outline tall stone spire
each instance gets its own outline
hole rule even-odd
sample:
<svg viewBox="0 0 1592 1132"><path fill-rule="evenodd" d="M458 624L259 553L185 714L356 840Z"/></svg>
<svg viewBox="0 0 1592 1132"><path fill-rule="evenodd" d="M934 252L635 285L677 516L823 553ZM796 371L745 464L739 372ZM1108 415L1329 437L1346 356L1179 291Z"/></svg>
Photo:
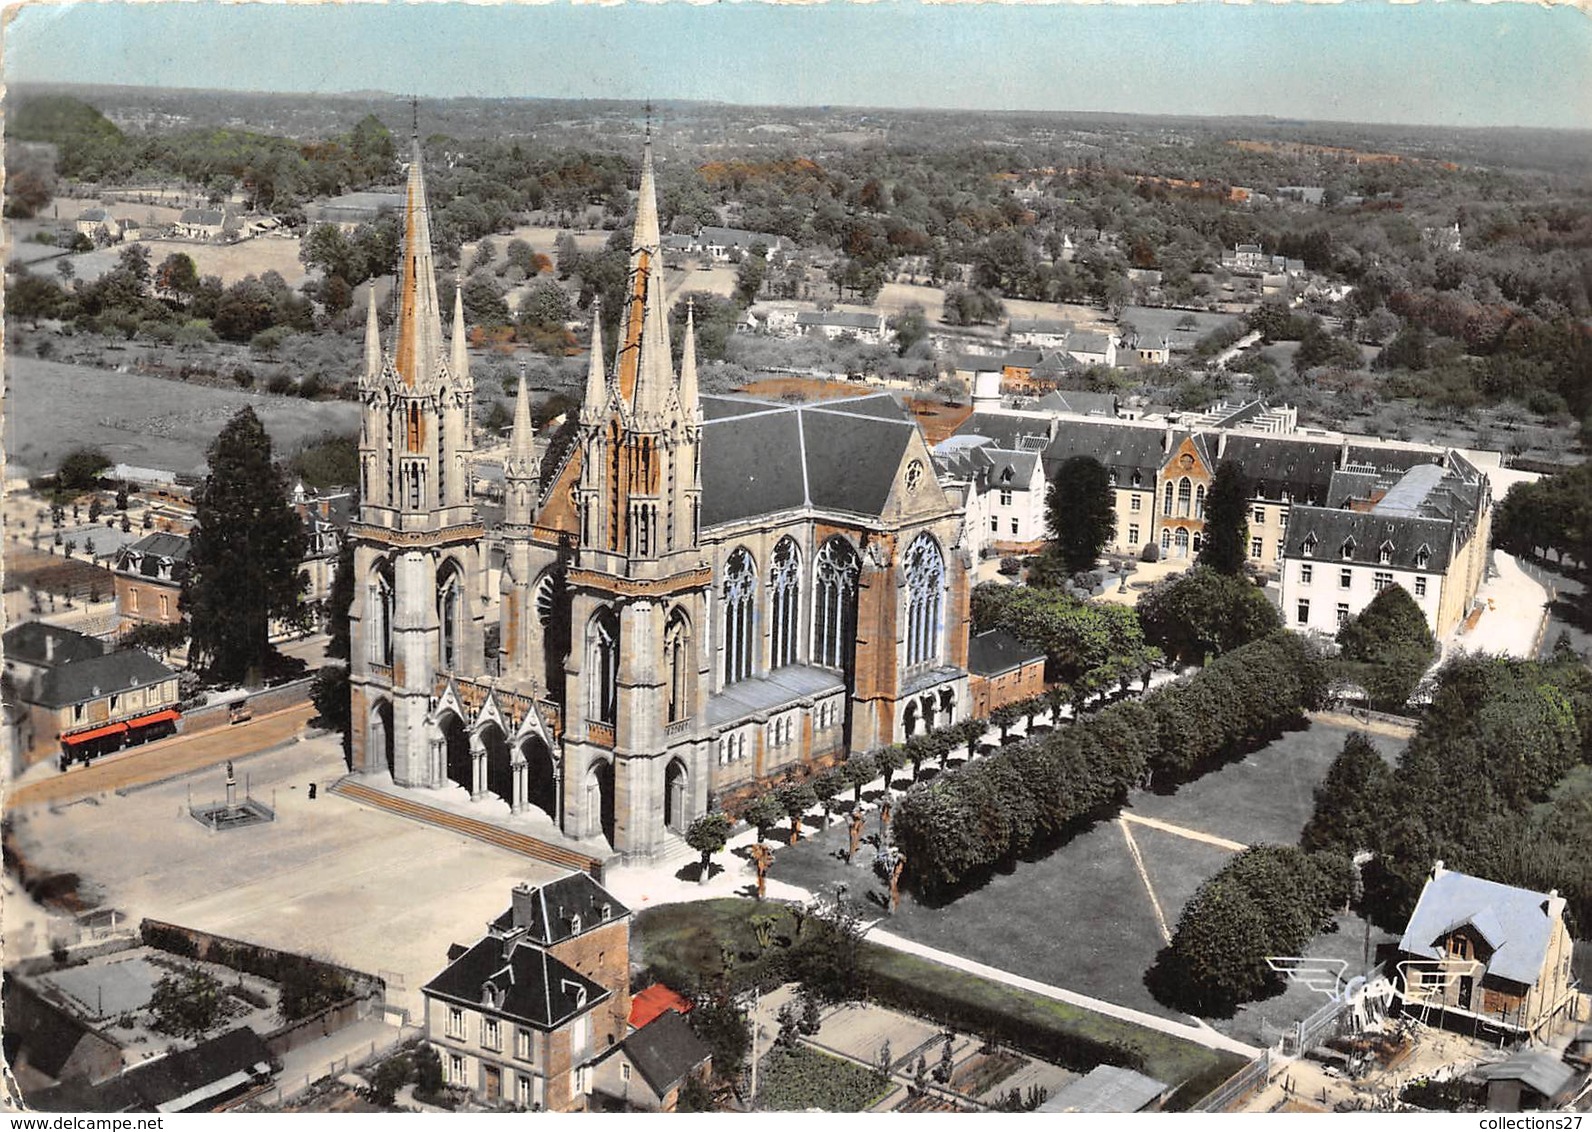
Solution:
<svg viewBox="0 0 1592 1132"><path fill-rule="evenodd" d="M398 325L394 356L395 368L404 384L410 386L431 379L441 358L441 321L436 289L428 206L419 138L414 136L412 143L405 202L405 220L400 276Z"/></svg>
<svg viewBox="0 0 1592 1132"><path fill-rule="evenodd" d="M657 205L651 141L649 136L644 146L637 206L637 214L632 243L632 252L646 250L656 254L661 247L660 229Z"/></svg>
<svg viewBox="0 0 1592 1132"><path fill-rule="evenodd" d="M662 411L674 382L664 289L660 237L650 137L645 145L630 268L631 285L629 291L631 304L640 302L643 309L628 316L626 351L637 349L633 407L638 422L653 420Z"/></svg>
<svg viewBox="0 0 1592 1132"><path fill-rule="evenodd" d="M608 409L608 389L604 366L599 302L594 300L592 306L592 328L588 370L581 412L582 423L594 425L602 422Z"/></svg>
<svg viewBox="0 0 1592 1132"><path fill-rule="evenodd" d="M462 280L456 279L454 304L450 370L452 379L459 385L469 385L469 364L468 347L462 298Z"/></svg>
<svg viewBox="0 0 1592 1132"><path fill-rule="evenodd" d="M365 382L373 383L379 378L382 368L382 358L376 290L376 284L374 278L370 284L365 340Z"/></svg>
<svg viewBox="0 0 1592 1132"><path fill-rule="evenodd" d="M688 304L687 319L679 375L678 398L688 424L695 422L699 406L696 347L696 336L694 326L694 303Z"/></svg>
<svg viewBox="0 0 1592 1132"><path fill-rule="evenodd" d="M525 469L534 469L535 460L534 449L534 435L528 391L528 377L522 364L516 399L507 469L507 474L511 476L522 476L526 474Z"/></svg>

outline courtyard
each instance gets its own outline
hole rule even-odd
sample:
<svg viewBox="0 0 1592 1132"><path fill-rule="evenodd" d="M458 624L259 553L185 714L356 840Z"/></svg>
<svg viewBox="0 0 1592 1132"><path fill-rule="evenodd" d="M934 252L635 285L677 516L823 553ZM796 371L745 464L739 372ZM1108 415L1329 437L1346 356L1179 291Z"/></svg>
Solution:
<svg viewBox="0 0 1592 1132"><path fill-rule="evenodd" d="M474 940L507 905L515 882L547 880L560 870L473 840L364 807L326 792L345 769L337 738L313 738L236 762L237 779L278 815L273 823L227 832L211 832L187 816L187 805L221 795L224 774L214 768L132 791L94 795L73 804L15 812L15 842L37 868L77 874L79 898L90 907L115 908L124 919L154 918L314 956L386 978L389 1003L420 1012L419 987L445 965L449 944ZM4 909L8 957L47 951L51 926L44 911L27 901L7 900ZM307 796L311 782L319 786L314 801Z"/></svg>
<svg viewBox="0 0 1592 1132"><path fill-rule="evenodd" d="M924 907L908 897L879 926L908 940L1127 1008L1179 1021L1187 1020L1155 1001L1143 979L1192 893L1242 846L1266 843L1294 844L1313 809L1313 793L1352 729L1339 723L1318 722L1166 795L1135 790L1118 819L1096 823L1045 856L1018 862L942 907ZM841 860L846 836L838 823L799 846L780 850L769 876L814 892L844 882L853 896L868 901L871 915L884 913L886 885L874 870L875 851L864 846L854 866ZM1292 988L1286 994L1213 1024L1228 1036L1262 1046L1276 1040L1281 1028L1321 1005L1320 995ZM1362 922L1345 920L1337 933L1318 938L1317 945L1358 963L1366 942ZM1397 739L1373 734L1372 740L1390 761L1401 745ZM878 821L870 816L868 834L877 834Z"/></svg>

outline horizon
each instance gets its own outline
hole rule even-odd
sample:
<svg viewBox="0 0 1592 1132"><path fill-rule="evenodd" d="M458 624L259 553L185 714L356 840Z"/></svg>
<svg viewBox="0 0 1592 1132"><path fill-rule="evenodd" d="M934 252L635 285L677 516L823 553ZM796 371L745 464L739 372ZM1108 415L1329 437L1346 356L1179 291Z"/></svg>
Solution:
<svg viewBox="0 0 1592 1132"><path fill-rule="evenodd" d="M1584 80L1592 54L1592 20L1573 7L1520 4L1389 4L1380 0L1258 7L1207 3L1169 5L932 5L906 0L793 7L768 3L581 5L230 5L200 0L187 3L38 4L14 10L7 28L5 70L12 85L57 84L334 97L383 95L394 74L414 74L413 95L432 100L463 99L696 103L748 108L886 110L900 112L1129 115L1139 117L1236 118L1422 128L1537 129L1584 133L1592 122L1592 84ZM439 54L432 47L452 41L466 46Z"/></svg>

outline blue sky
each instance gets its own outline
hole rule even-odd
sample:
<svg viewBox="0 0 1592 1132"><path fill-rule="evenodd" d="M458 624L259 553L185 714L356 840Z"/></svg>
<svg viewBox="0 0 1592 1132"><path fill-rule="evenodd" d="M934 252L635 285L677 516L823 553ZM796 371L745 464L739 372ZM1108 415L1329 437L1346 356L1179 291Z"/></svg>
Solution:
<svg viewBox="0 0 1592 1132"><path fill-rule="evenodd" d="M1592 127L1592 18L1572 8L1453 0L1394 5L1366 0L1329 4L949 4L832 2L798 6L759 2L493 5L343 3L339 4L85 3L22 6L6 28L5 61L8 79L291 91L382 90L424 96L709 99L738 103L1229 114L1467 126Z"/></svg>

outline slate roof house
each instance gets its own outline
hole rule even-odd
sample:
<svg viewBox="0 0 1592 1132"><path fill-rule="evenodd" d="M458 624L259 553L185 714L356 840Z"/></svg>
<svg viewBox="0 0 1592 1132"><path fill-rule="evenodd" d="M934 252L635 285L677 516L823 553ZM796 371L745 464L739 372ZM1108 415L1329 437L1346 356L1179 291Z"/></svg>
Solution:
<svg viewBox="0 0 1592 1132"><path fill-rule="evenodd" d="M797 314L796 321L799 332L809 337L823 337L832 341L848 335L865 344L883 344L888 334L887 321L883 314L870 312L822 311L804 311Z"/></svg>
<svg viewBox="0 0 1592 1132"><path fill-rule="evenodd" d="M190 539L186 535L156 531L120 549L113 565L116 604L119 622L124 629L141 624L173 624L181 620L179 602L191 547Z"/></svg>
<svg viewBox="0 0 1592 1132"><path fill-rule="evenodd" d="M447 967L423 987L426 1039L438 1049L447 1083L469 1089L480 1103L531 1110L579 1111L592 1090L592 1064L626 1036L629 1013L629 910L585 873L572 873L541 886L519 885L513 890L511 907L489 925L487 934L472 946L453 945Z"/></svg>
<svg viewBox="0 0 1592 1132"><path fill-rule="evenodd" d="M1490 1036L1500 1034L1516 1039L1531 1036L1570 1006L1575 993L1571 972L1573 946L1565 921L1566 900L1555 891L1539 893L1448 870L1439 860L1424 887L1400 941L1399 990L1406 1009L1427 1020ZM1446 962L1451 969L1442 973L1437 963Z"/></svg>
<svg viewBox="0 0 1592 1132"><path fill-rule="evenodd" d="M631 1111L676 1112L681 1091L692 1077L705 1082L711 1072L711 1051L696 1035L685 1017L673 1010L666 1010L634 1032L598 1062L595 1072L595 1091L607 1102L605 1106Z"/></svg>

